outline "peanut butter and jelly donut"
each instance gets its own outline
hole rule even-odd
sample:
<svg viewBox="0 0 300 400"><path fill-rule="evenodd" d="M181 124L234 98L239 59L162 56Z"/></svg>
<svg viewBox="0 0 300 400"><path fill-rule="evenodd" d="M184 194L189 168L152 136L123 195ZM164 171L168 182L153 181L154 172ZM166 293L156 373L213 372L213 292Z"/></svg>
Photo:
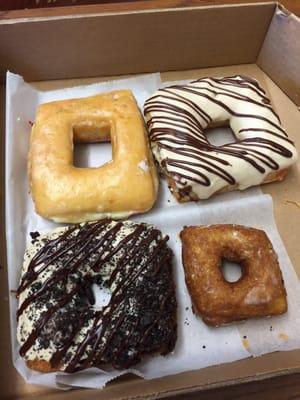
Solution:
<svg viewBox="0 0 300 400"><path fill-rule="evenodd" d="M25 253L22 275L18 292L19 299L17 336L20 344L20 354L31 369L44 372L61 370L70 373L91 367L111 366L118 369L126 368L138 362L144 354L160 353L164 355L173 350L176 342L176 302L171 260L173 254L167 245L168 236L163 237L160 231L154 227L143 223L135 223L128 221L118 222L109 220L56 229L52 233L35 237ZM95 304L93 285L102 286L112 294L108 303L102 307Z"/></svg>
<svg viewBox="0 0 300 400"><path fill-rule="evenodd" d="M160 89L145 102L144 112L149 130L151 144L154 155L175 197L181 202L208 198L215 193L238 189L242 190L255 185L283 179L287 172L287 168L297 160L297 153L292 141L288 137L264 90L254 79L238 75L224 78L202 78L185 85L176 85ZM235 142L217 146L210 143L205 134L205 128L229 124L236 138Z"/></svg>
<svg viewBox="0 0 300 400"><path fill-rule="evenodd" d="M209 325L217 326L254 317L277 315L287 312L286 292L277 256L270 241L264 231L239 225L213 225L209 226L187 227L180 234L182 242L182 255L186 282L192 299L194 311L202 316L203 321ZM242 276L237 282L229 282L225 280L221 271L222 259L240 264L242 269Z"/></svg>

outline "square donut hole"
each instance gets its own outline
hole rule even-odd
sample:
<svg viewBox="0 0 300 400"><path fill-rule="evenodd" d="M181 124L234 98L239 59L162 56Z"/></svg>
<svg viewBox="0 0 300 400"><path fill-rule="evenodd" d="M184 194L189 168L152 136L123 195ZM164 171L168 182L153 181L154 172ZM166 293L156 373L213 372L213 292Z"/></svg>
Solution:
<svg viewBox="0 0 300 400"><path fill-rule="evenodd" d="M110 125L105 121L83 121L73 126L73 165L78 168L98 168L108 162L112 162L112 152L111 137L110 133L111 129Z"/></svg>

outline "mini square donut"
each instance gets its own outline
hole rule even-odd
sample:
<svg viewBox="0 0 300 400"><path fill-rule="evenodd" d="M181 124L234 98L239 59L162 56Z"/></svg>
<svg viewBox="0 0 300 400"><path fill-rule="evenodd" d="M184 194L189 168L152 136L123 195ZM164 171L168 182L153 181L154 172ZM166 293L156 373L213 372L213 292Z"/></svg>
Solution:
<svg viewBox="0 0 300 400"><path fill-rule="evenodd" d="M124 218L132 214L144 212L150 209L156 200L158 185L158 180L149 145L144 122L132 92L128 90L121 90L90 97L51 102L39 106L31 134L28 167L32 195L36 211L39 215L57 222L80 222L98 219L106 217ZM100 142L109 140L112 144L112 160L98 168L78 168L73 165L73 142Z"/></svg>
<svg viewBox="0 0 300 400"><path fill-rule="evenodd" d="M212 226L185 227L180 234L182 242L182 254L186 283L191 296L195 313L200 314L204 322L209 325L216 326L254 317L277 315L287 312L286 292L277 256L270 241L264 231L237 225L210 225ZM221 271L222 259L240 264L242 269L242 276L237 282L229 282L225 280Z"/></svg>
<svg viewBox="0 0 300 400"><path fill-rule="evenodd" d="M286 175L288 169L297 159L297 152L293 143L288 137L265 92L255 79L238 75L221 78L205 77L183 85L175 85L160 89L144 103L144 112L148 127L152 150L163 174L167 179L170 190L179 202L206 199L216 193L237 190L243 190L249 187L283 179ZM229 125L236 137L236 141L219 146L210 143L205 133L206 128Z"/></svg>

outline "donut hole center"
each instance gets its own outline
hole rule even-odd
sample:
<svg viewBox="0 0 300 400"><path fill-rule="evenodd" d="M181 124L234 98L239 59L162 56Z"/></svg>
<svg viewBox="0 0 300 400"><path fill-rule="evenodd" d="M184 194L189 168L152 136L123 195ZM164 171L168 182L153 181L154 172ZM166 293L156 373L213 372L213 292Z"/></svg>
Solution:
<svg viewBox="0 0 300 400"><path fill-rule="evenodd" d="M226 282L233 283L238 282L243 276L243 268L241 264L242 263L237 262L234 260L229 260L225 258L222 258L221 263L220 269L223 276Z"/></svg>
<svg viewBox="0 0 300 400"><path fill-rule="evenodd" d="M113 160L110 132L110 127L106 122L91 123L87 121L73 126L73 165L78 168L98 168Z"/></svg>
<svg viewBox="0 0 300 400"><path fill-rule="evenodd" d="M211 145L219 147L220 146L231 143L236 142L237 140L232 130L226 122L224 122L224 125L221 125L217 127L208 127L204 132L207 139Z"/></svg>
<svg viewBox="0 0 300 400"><path fill-rule="evenodd" d="M88 295L88 301L91 306L96 310L100 310L104 307L110 302L112 294L109 288L103 285L95 284L97 283L92 283L90 287L92 293L92 297L90 297L90 299Z"/></svg>
<svg viewBox="0 0 300 400"><path fill-rule="evenodd" d="M75 143L73 153L73 165L78 168L98 168L112 160L112 148L111 143Z"/></svg>

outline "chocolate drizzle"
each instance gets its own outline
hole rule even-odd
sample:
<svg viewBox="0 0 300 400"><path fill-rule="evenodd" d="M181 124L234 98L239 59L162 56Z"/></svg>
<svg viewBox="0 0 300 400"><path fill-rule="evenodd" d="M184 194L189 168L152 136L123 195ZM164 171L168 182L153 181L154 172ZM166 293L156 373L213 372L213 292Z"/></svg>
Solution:
<svg viewBox="0 0 300 400"><path fill-rule="evenodd" d="M288 166L296 160L296 152L293 143L287 136L280 124L280 118L274 110L264 91L254 79L241 76L234 76L225 78L202 78L185 85L175 85L161 89L145 102L144 110L150 134L151 145L165 175L173 179L179 193L187 187L192 191L191 184L209 188L217 180L219 185L218 190L227 185L237 185L236 172L234 168L245 168L245 162L249 170L247 178L250 182L248 186L262 182L268 173ZM205 129L211 125L216 118L230 120L237 138L236 142L218 146L211 144L205 136ZM207 197L214 190L208 189L203 196ZM249 178L251 174L255 177L252 184ZM219 178L223 181L222 187Z"/></svg>
<svg viewBox="0 0 300 400"><path fill-rule="evenodd" d="M73 226L54 239L48 239L34 255L28 265L27 271L22 277L18 291L20 303L17 315L19 322L19 330L23 336L20 355L26 358L32 347L39 358L39 348L50 348L52 353L50 361L51 367L73 372L93 366L98 368L104 364L110 364L116 368L125 368L138 362L141 354L159 352L165 355L174 348L176 340L176 303L171 262L172 253L166 244L168 237L162 238L160 231L149 225L105 220L104 221ZM95 301L91 285L96 283L106 287L111 291L111 298L108 304L98 311L93 306ZM32 319L36 314L35 310L40 310L31 330L24 333L24 318Z"/></svg>

